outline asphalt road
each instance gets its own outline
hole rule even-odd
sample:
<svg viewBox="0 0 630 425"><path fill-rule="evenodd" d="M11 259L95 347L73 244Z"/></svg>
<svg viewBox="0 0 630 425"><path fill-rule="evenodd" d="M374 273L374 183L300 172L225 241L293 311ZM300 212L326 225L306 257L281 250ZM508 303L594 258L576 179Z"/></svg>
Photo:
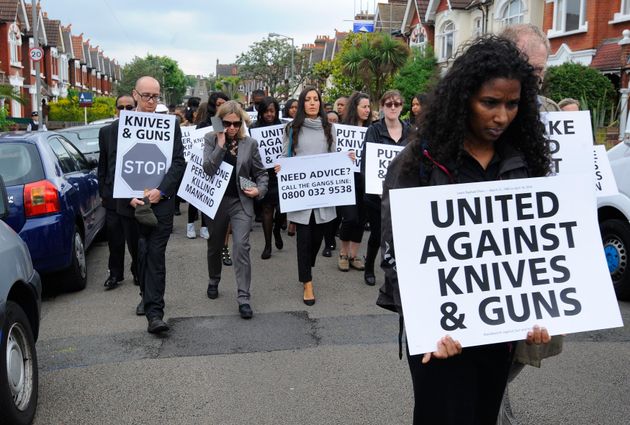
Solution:
<svg viewBox="0 0 630 425"><path fill-rule="evenodd" d="M406 360L398 361L398 317L374 306L378 288L364 285L361 271L338 272L335 258L320 257L314 272L316 306L308 307L302 303L295 254L295 239L284 235L285 247L266 261L259 259L263 244L262 229L257 223L252 234L253 285L252 294L253 320L245 321L238 316L233 267L224 268L219 299L209 300L205 295L207 276L204 239L188 240L185 236L185 204L167 249L166 317L172 329L165 338L147 334L145 318L134 315L139 292L129 279L114 291L105 291L102 285L107 273L107 245L101 241L88 251L89 286L82 292L65 294L49 289L43 305L42 327L37 345L40 372L39 401L35 424L359 424L411 424L413 398ZM630 424L630 303L619 303L626 327L567 336L563 354L545 361L541 369L527 367L510 387L513 411L523 424ZM56 283L49 278L43 284L50 288Z"/></svg>

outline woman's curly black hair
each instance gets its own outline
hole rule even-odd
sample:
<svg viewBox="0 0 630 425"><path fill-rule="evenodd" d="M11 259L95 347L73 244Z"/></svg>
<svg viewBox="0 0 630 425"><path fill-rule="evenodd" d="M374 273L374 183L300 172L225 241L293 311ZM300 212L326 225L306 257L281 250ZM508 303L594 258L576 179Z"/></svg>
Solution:
<svg viewBox="0 0 630 425"><path fill-rule="evenodd" d="M468 132L471 99L487 81L497 78L517 79L522 84L517 115L507 129L496 143L511 145L523 155L528 166L531 176L544 176L550 172L550 154L544 135L544 127L540 120L537 101L538 79L524 54L509 40L491 35L474 39L454 62L444 78L440 80L429 96L428 107L423 113L423 119L417 132L411 136L410 145L413 155L406 156L402 166L402 173L410 175L417 175L422 160L429 168L434 165L422 154L425 148L429 151L434 160L443 164L452 163L455 159L455 174L460 163L465 137Z"/></svg>

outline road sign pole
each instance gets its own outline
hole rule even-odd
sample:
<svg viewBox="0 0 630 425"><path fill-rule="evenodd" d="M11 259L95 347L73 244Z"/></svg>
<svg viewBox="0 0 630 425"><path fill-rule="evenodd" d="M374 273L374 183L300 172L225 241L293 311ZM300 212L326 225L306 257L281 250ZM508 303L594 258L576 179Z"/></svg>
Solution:
<svg viewBox="0 0 630 425"><path fill-rule="evenodd" d="M41 92L40 81L40 62L36 60L35 65L35 69L36 91L34 99L35 99L35 110L37 111L38 123L38 131L43 131L44 125L44 118L42 115L40 97ZM39 47L38 32L38 27L37 14L38 9L36 6L36 1L32 0L32 13L33 33L34 47Z"/></svg>
<svg viewBox="0 0 630 425"><path fill-rule="evenodd" d="M87 125L87 107L84 106L83 108L84 110L84 125Z"/></svg>

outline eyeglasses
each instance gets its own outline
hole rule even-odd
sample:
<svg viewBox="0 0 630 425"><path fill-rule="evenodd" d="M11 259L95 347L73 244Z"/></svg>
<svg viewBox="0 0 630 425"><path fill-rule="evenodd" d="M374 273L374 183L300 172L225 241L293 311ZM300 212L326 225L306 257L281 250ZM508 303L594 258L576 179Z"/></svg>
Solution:
<svg viewBox="0 0 630 425"><path fill-rule="evenodd" d="M397 108L402 106L402 102L399 102L389 101L384 103L384 106L388 108L393 108L391 107Z"/></svg>
<svg viewBox="0 0 630 425"><path fill-rule="evenodd" d="M132 105L118 105L115 107L119 110L124 110L122 109L129 110L129 111L134 109L134 106Z"/></svg>
<svg viewBox="0 0 630 425"><path fill-rule="evenodd" d="M159 94L142 93L138 93L142 100L147 102L152 101L158 102L161 98Z"/></svg>
<svg viewBox="0 0 630 425"><path fill-rule="evenodd" d="M242 123L242 121L237 121L231 122L233 121L227 121L223 120L222 123L223 125L226 129L232 126L232 127L237 128L237 129L241 127Z"/></svg>

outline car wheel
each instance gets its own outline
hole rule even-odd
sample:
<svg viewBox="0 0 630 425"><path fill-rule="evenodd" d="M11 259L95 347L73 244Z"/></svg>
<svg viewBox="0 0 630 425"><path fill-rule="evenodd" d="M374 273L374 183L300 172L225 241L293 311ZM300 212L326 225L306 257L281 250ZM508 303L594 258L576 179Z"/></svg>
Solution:
<svg viewBox="0 0 630 425"><path fill-rule="evenodd" d="M73 237L72 252L72 262L70 267L67 271L65 279L66 285L66 289L70 291L79 291L85 288L87 283L87 266L84 243L78 228L75 226Z"/></svg>
<svg viewBox="0 0 630 425"><path fill-rule="evenodd" d="M6 308L6 320L3 328L0 344L0 416L10 424L30 424L35 414L38 395L38 372L37 359L33 335L30 323L25 313L19 305L11 301L7 301Z"/></svg>
<svg viewBox="0 0 630 425"><path fill-rule="evenodd" d="M609 270L618 300L625 300L630 299L630 225L622 220L616 219L610 219L600 223L600 228L604 250Z"/></svg>

